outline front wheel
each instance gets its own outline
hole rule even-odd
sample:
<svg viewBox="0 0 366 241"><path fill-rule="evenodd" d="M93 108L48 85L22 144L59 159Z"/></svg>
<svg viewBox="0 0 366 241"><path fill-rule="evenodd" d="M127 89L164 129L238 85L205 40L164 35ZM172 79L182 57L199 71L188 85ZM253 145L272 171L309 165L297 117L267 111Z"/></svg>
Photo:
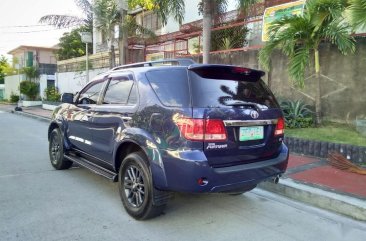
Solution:
<svg viewBox="0 0 366 241"><path fill-rule="evenodd" d="M122 162L119 172L119 190L122 202L127 213L134 218L138 220L143 220L159 216L163 211L167 203L165 202L154 203L154 198L161 200L160 196L167 193L154 189L151 174L145 156L140 152L136 152L128 155Z"/></svg>
<svg viewBox="0 0 366 241"><path fill-rule="evenodd" d="M71 167L73 163L65 158L64 155L63 138L59 129L55 129L51 132L49 142L49 152L50 160L52 165L56 170L60 170L67 169Z"/></svg>

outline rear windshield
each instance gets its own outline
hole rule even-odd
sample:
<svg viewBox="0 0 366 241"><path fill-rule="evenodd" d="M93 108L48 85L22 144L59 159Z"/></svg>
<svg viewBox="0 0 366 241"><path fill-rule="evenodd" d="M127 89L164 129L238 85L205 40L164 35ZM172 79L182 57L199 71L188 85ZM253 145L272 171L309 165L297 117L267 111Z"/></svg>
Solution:
<svg viewBox="0 0 366 241"><path fill-rule="evenodd" d="M254 103L262 106L262 108L278 108L278 105L272 93L261 79L254 81L251 78L249 81L237 80L214 79L201 77L193 71L189 71L192 95L193 107L231 107L235 105L239 105L245 103Z"/></svg>

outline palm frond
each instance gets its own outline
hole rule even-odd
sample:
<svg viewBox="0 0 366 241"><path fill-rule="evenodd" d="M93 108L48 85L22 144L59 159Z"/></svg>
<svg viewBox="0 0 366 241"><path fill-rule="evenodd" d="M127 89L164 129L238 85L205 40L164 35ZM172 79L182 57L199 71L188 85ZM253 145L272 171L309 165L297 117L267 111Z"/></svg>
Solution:
<svg viewBox="0 0 366 241"><path fill-rule="evenodd" d="M43 23L51 25L56 27L57 28L63 28L76 26L85 24L85 20L81 18L75 16L63 15L47 15L40 18L39 23Z"/></svg>
<svg viewBox="0 0 366 241"><path fill-rule="evenodd" d="M185 5L184 0L155 0L155 6L153 9L155 13L159 16L162 21L162 25L166 25L168 20L168 17L171 16L180 24L183 22L185 11Z"/></svg>
<svg viewBox="0 0 366 241"><path fill-rule="evenodd" d="M278 46L279 42L273 40L268 42L267 42L265 46L259 51L259 55L258 59L261 66L265 71L269 71L270 69L271 60L271 56L273 52Z"/></svg>
<svg viewBox="0 0 366 241"><path fill-rule="evenodd" d="M350 23L355 27L353 28L365 28L366 26L366 0L349 0L349 6L347 9L346 14L349 19L350 19Z"/></svg>
<svg viewBox="0 0 366 241"><path fill-rule="evenodd" d="M307 68L309 64L310 54L310 49L306 46L302 47L300 47L296 49L293 55L294 56L290 56L288 66L288 71L291 78L299 87L303 88L304 86L305 74L306 68Z"/></svg>
<svg viewBox="0 0 366 241"><path fill-rule="evenodd" d="M93 12L93 7L91 3L87 0L74 0L76 5L80 8L85 15L87 15Z"/></svg>
<svg viewBox="0 0 366 241"><path fill-rule="evenodd" d="M335 44L341 52L343 54L354 53L355 51L355 42L354 38L350 35L349 29L350 29L348 25L346 25L339 21L334 21L325 28L324 33L324 37L329 40L332 44Z"/></svg>
<svg viewBox="0 0 366 241"><path fill-rule="evenodd" d="M239 11L244 12L244 13L248 11L251 6L258 2L258 0L238 0L238 7Z"/></svg>

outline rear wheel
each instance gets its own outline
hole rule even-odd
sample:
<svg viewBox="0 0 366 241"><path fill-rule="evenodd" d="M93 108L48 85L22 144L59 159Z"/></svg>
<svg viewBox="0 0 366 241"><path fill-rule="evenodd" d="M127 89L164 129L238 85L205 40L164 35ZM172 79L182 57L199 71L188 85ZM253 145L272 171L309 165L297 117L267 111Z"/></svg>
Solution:
<svg viewBox="0 0 366 241"><path fill-rule="evenodd" d="M151 174L145 156L140 152L136 152L128 155L122 162L119 174L119 190L122 202L127 213L134 218L138 220L143 220L159 216L163 211L168 200L163 197L168 193L154 189ZM159 203L153 201L159 199Z"/></svg>
<svg viewBox="0 0 366 241"><path fill-rule="evenodd" d="M67 169L71 167L73 163L66 159L65 160L64 153L63 138L59 129L57 128L51 132L49 140L49 152L50 160L52 165L56 170L60 170Z"/></svg>

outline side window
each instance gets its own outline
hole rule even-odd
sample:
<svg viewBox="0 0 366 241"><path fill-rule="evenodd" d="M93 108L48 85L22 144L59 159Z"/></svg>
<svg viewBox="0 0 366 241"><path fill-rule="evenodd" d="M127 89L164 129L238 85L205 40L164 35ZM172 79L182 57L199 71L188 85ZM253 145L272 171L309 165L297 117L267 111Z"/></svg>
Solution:
<svg viewBox="0 0 366 241"><path fill-rule="evenodd" d="M104 80L100 80L92 83L85 88L81 91L78 99L77 104L96 104L99 96L99 94L105 82Z"/></svg>
<svg viewBox="0 0 366 241"><path fill-rule="evenodd" d="M132 75L123 75L125 76L120 76L112 78L107 88L103 102L103 104L123 104L132 105L136 103L137 101L137 97L136 88L133 80Z"/></svg>
<svg viewBox="0 0 366 241"><path fill-rule="evenodd" d="M170 107L190 107L190 97L188 81L187 73L187 69L170 69L168 70L152 70L146 73L146 75L154 91L159 99L163 105Z"/></svg>

